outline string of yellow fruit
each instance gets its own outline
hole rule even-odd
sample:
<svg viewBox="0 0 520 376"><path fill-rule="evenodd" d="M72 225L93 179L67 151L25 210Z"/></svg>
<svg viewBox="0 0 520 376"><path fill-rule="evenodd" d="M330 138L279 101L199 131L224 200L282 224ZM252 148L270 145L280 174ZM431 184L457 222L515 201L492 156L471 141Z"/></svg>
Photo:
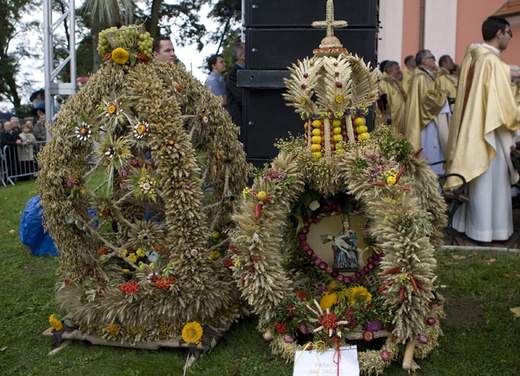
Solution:
<svg viewBox="0 0 520 376"><path fill-rule="evenodd" d="M330 150L331 154L336 150L343 150L342 142L348 142L347 121L346 117L334 118L331 122L328 118L318 119L309 118L304 124L305 134L305 144L311 151L316 158L320 158L324 155L328 155L327 151ZM367 125L366 120L363 116L350 115L353 126L355 140L366 140L370 138Z"/></svg>

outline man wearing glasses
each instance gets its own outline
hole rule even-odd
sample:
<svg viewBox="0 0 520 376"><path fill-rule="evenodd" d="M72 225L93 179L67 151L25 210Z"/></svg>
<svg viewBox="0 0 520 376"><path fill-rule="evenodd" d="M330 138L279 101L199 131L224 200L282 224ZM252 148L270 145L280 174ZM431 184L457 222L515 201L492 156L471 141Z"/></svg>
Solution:
<svg viewBox="0 0 520 376"><path fill-rule="evenodd" d="M513 224L511 194L511 186L518 181L519 175L512 165L510 157L510 150L515 144L513 131L520 129L520 106L515 100L511 77L510 67L500 59L500 53L506 49L512 36L509 22L503 18L492 16L485 20L482 26L483 44L473 44L468 47L462 64L458 90L458 95L448 138L447 161L446 167L448 172L462 174L469 183L467 193L470 201L459 210L453 219L453 227L470 238L482 242L500 241L507 240L513 232ZM447 181L445 188L450 189L454 188L461 183L453 179Z"/></svg>
<svg viewBox="0 0 520 376"><path fill-rule="evenodd" d="M444 160L444 148L446 144L450 111L447 99L450 93L441 89L436 81L436 60L430 50L420 50L415 57L417 66L406 103L404 120L401 124L401 133L407 137L415 150L423 149L421 156L425 158L432 164ZM442 164L438 164L431 167L435 173L440 174L444 172Z"/></svg>

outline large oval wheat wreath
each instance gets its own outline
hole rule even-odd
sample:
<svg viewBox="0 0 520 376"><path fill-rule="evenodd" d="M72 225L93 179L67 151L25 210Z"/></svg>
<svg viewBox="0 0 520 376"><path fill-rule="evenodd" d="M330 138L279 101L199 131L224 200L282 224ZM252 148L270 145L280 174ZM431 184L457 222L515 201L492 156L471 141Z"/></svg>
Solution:
<svg viewBox="0 0 520 376"><path fill-rule="evenodd" d="M174 65L153 61L121 64L108 60L80 91L65 102L51 131L52 137L39 156L40 172L38 183L48 229L55 241L61 255L57 298L77 330L111 340L129 343L175 339L205 348L241 315L241 304L229 271L223 265L227 242L225 232L229 228L234 198L245 186L249 170L241 144L237 139L238 130L217 99L179 64Z"/></svg>

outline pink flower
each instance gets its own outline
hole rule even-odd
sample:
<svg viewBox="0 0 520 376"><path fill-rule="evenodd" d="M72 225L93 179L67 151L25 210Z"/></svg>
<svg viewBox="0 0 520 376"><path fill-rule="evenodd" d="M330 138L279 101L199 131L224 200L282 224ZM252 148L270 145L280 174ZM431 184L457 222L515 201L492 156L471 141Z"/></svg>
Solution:
<svg viewBox="0 0 520 376"><path fill-rule="evenodd" d="M391 355L389 351L388 350L385 350L381 351L381 359L385 362L386 362L390 361L391 357Z"/></svg>
<svg viewBox="0 0 520 376"><path fill-rule="evenodd" d="M362 334L364 341L369 342L373 340L374 338L374 333L367 330L364 330Z"/></svg>
<svg viewBox="0 0 520 376"><path fill-rule="evenodd" d="M427 344L429 341L428 337L425 335L419 335L418 338L418 342L422 344Z"/></svg>
<svg viewBox="0 0 520 376"><path fill-rule="evenodd" d="M293 343L294 341L292 337L288 335L284 335L283 338L284 342L289 343Z"/></svg>

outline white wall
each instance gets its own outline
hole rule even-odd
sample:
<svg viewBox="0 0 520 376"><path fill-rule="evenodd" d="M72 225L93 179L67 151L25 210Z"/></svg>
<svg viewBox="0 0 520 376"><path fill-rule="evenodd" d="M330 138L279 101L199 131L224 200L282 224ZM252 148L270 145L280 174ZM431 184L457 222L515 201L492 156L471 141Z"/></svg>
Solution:
<svg viewBox="0 0 520 376"><path fill-rule="evenodd" d="M441 56L447 54L455 58L456 42L457 8L457 0L426 0L425 9L425 49L429 49L437 59Z"/></svg>
<svg viewBox="0 0 520 376"><path fill-rule="evenodd" d="M378 56L378 62L385 60L393 60L399 62L402 66L402 58L403 22L403 0L380 0L379 5L381 29L379 33Z"/></svg>

